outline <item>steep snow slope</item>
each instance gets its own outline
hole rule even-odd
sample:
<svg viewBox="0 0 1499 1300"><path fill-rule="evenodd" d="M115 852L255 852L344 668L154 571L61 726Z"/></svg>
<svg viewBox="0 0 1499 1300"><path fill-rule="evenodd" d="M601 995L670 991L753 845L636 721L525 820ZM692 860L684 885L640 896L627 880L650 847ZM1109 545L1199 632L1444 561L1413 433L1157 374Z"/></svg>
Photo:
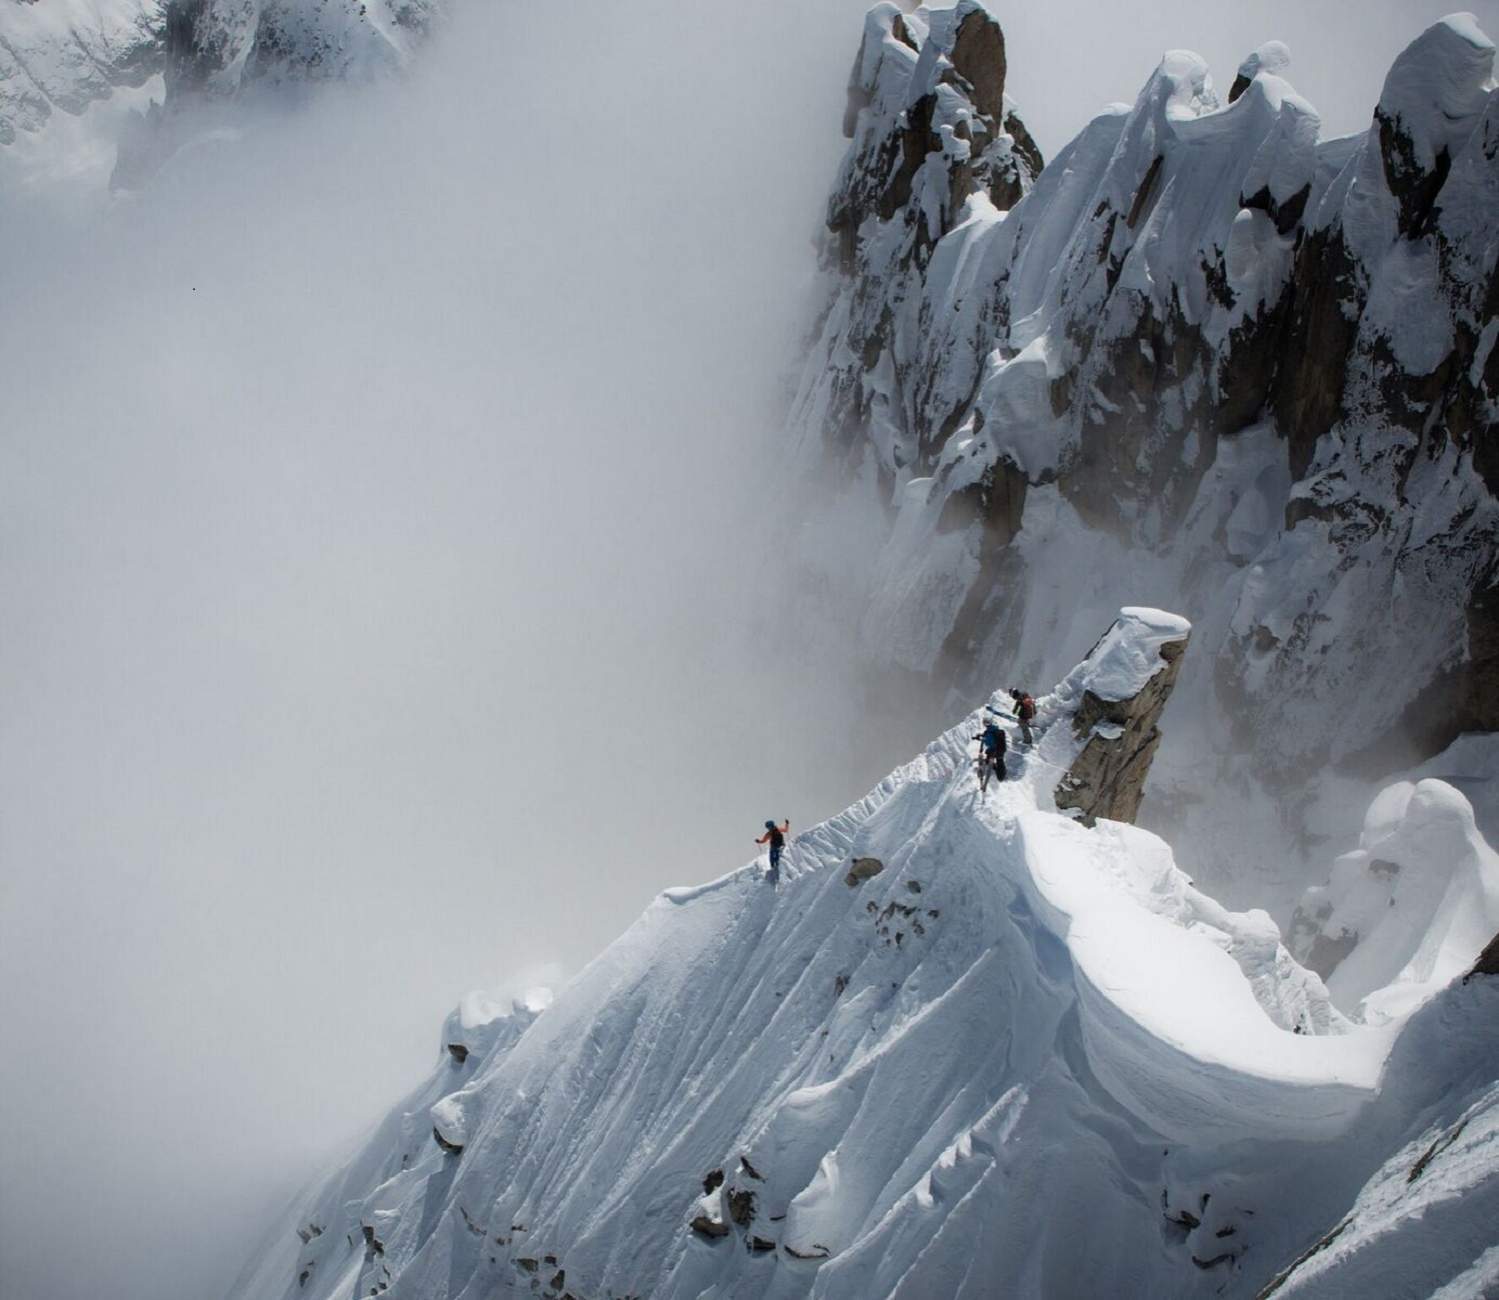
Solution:
<svg viewBox="0 0 1499 1300"><path fill-rule="evenodd" d="M1435 1300L1485 1300L1499 1292L1499 1053L1494 1029L1499 1010L1499 977L1475 974L1446 990L1412 1018L1387 1066L1382 1094L1361 1127L1366 1152L1385 1144L1392 1153L1373 1172L1351 1206L1260 1294L1266 1297L1430 1296Z"/></svg>
<svg viewBox="0 0 1499 1300"><path fill-rule="evenodd" d="M447 1026L435 1076L394 1112L351 1165L303 1199L251 1263L238 1297L408 1295L430 1300L539 1292L555 1296L996 1296L1251 1294L1350 1205L1358 1185L1405 1135L1397 1115L1369 1153L1358 1133L1396 1029L1352 1026L1332 1008L1320 980L1291 961L1266 915L1228 913L1194 888L1156 837L1118 822L1087 829L1055 810L1054 789L1088 744L1117 735L1113 724L1072 725L1087 699L1139 698L1168 666L1160 647L1185 636L1186 623L1150 610L1125 610L1091 656L1042 701L1036 749L1012 755L1012 779L981 796L968 752L981 713L966 719L844 813L792 841L775 891L755 863L704 886L668 891L541 1014ZM1493 1062L1494 1024L1480 1035Z"/></svg>
<svg viewBox="0 0 1499 1300"><path fill-rule="evenodd" d="M1002 191L960 181L947 135L902 136L906 172L954 175L944 205L914 187L848 213L849 201L883 176L865 138L926 90L918 65L974 3L952 11L871 9L850 101L852 143L834 188L825 253L828 300L796 396L791 438L822 477L875 518L875 560L851 575L833 538L808 558L845 589L872 658L975 696L998 677L1047 679L1086 646L1090 627L1121 596L1187 610L1199 630L1149 818L1197 856L1214 888L1288 912L1307 876L1305 835L1328 767L1384 777L1499 719L1492 589L1496 578L1495 423L1499 416L1499 102L1491 83L1493 47L1469 15L1438 22L1396 60L1367 133L1323 141L1317 113L1284 79L1289 52L1273 43L1248 59L1223 103L1201 58L1169 52L1132 105L1108 107L1047 166ZM979 110L958 79L943 87L945 121ZM1004 77L1002 57L967 67L966 85Z"/></svg>

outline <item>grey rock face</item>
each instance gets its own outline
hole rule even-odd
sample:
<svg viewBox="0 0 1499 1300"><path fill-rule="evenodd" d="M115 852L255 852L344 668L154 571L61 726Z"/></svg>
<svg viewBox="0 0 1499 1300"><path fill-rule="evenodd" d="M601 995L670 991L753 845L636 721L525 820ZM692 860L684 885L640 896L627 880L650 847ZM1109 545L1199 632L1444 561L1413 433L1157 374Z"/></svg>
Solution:
<svg viewBox="0 0 1499 1300"><path fill-rule="evenodd" d="M1143 797L1145 781L1162 736L1157 723L1174 687L1189 638L1165 643L1158 652L1166 667L1154 674L1137 694L1123 701L1105 700L1087 690L1070 723L1077 738L1087 738L1086 745L1059 782L1054 796L1058 809L1076 809L1083 824L1093 826L1098 818L1133 823Z"/></svg>
<svg viewBox="0 0 1499 1300"><path fill-rule="evenodd" d="M931 322L911 318L934 247L961 222L969 200L980 196L999 209L1011 208L1029 188L1042 163L1039 149L1005 97L1006 59L1003 32L991 13L973 0L962 0L955 8L918 15L901 15L887 6L871 10L852 73L844 129L851 142L828 205L824 266L837 277L847 315L839 328L844 351L825 375L828 402L824 422L833 456L858 461L869 424L893 419L904 431L883 472L898 466L927 465L951 430L952 408L940 409L939 387L921 355Z"/></svg>

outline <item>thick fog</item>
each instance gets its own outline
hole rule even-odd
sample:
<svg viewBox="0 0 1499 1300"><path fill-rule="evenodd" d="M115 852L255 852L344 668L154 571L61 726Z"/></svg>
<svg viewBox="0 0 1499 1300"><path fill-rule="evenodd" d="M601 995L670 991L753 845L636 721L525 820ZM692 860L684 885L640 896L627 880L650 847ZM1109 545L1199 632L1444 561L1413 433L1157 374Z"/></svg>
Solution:
<svg viewBox="0 0 1499 1300"><path fill-rule="evenodd" d="M791 543L774 507L787 482L777 422L813 287L811 239L842 144L837 131L862 0L749 7L664 2L519 7L498 1L462 9L407 82L244 117L175 159L146 192L112 202L0 197L0 1255L3 1300L201 1300L223 1294L277 1202L418 1079L435 1057L440 1019L466 989L558 984L600 950L660 888L738 868L767 816L805 825L840 808L908 752L935 717L929 702L869 695L847 647L783 616ZM1375 5L1391 22L1363 22L1364 5L1151 6L1146 14L1088 3L1007 14L1012 93L1049 155L1104 101L1132 96L1166 45L1201 47L1227 82L1245 50L1274 35L1292 42L1293 78L1339 130L1365 123L1388 60L1428 17L1425 5Z"/></svg>

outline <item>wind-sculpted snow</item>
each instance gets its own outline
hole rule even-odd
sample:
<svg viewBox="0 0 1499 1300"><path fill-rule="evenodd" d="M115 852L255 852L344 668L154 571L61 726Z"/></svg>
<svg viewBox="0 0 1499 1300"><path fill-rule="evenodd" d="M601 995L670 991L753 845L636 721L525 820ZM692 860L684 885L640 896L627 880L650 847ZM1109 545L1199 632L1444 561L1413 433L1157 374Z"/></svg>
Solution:
<svg viewBox="0 0 1499 1300"><path fill-rule="evenodd" d="M791 436L849 498L890 521L854 605L872 658L977 693L998 676L1054 675L1104 607L1123 597L1187 610L1200 632L1182 694L1193 700L1192 753L1166 754L1172 802L1154 813L1176 841L1202 849L1213 883L1288 906L1304 881L1304 820L1330 764L1386 776L1447 746L1461 731L1499 726L1499 625L1489 593L1499 563L1499 439L1499 102L1490 79L1494 49L1470 15L1437 22L1396 60L1366 133L1324 141L1317 112L1287 81L1289 51L1272 41L1245 60L1225 104L1198 55L1169 51L1131 106L1111 106L1004 202L978 188L950 209L944 234L918 257L908 252L920 202L863 210L856 232L841 218L843 196L861 193L879 159L859 143L915 91L920 32L942 30L941 10L901 18L877 5L866 24L863 65L872 78L836 188L826 260L829 301L798 390ZM1251 832L1226 845L1216 832L1227 811L1191 773L1215 769L1271 791ZM1049 55L1007 48L1008 62Z"/></svg>
<svg viewBox="0 0 1499 1300"><path fill-rule="evenodd" d="M1401 782L1386 788L1370 806L1358 849L1341 856L1334 865L1330 885L1309 890L1298 912L1305 957L1323 971L1337 1005L1373 1022L1404 1014L1472 966L1473 960L1499 928L1499 860L1476 827L1472 806L1458 790L1442 780L1426 779L1417 783Z"/></svg>
<svg viewBox="0 0 1499 1300"><path fill-rule="evenodd" d="M449 1022L435 1076L390 1117L351 1166L305 1198L261 1251L235 1294L243 1300L394 1293L439 1300L537 1292L554 1296L1046 1296L1111 1295L1252 1294L1350 1206L1359 1183L1405 1139L1411 1116L1392 1104L1370 1150L1359 1135L1396 1030L1352 1027L1332 1008L1319 979L1292 962L1265 915L1228 913L1194 888L1156 836L1115 822L1090 830L1055 811L1049 791L1083 745L1068 722L1080 699L1126 659L1146 665L1170 615L1125 610L1108 645L1040 701L1036 748L1012 756L1012 779L980 793L969 752L982 712L969 716L841 815L792 839L776 890L753 863L703 886L668 891L543 1012L494 1021L503 1030L460 1063L446 1047L460 1022ZM1438 1038L1426 1047L1434 1071L1446 1049Z"/></svg>

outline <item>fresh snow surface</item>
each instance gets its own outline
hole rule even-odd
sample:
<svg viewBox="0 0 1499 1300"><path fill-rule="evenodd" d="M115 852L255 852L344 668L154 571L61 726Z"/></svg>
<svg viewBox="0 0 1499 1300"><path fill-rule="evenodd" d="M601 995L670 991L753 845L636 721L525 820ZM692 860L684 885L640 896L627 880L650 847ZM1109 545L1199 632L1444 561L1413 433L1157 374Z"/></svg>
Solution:
<svg viewBox="0 0 1499 1300"><path fill-rule="evenodd" d="M792 839L775 890L757 861L701 886L670 890L542 1011L524 1006L501 1018L472 1003L449 1018L435 1075L395 1110L351 1164L302 1199L256 1255L234 1294L242 1300L402 1295L451 1300L534 1292L602 1296L1065 1296L1107 1293L1124 1296L1250 1294L1351 1206L1360 1183L1413 1134L1403 1109L1381 1127L1374 1151L1360 1134L1398 1028L1352 1026L1333 1009L1319 980L1292 961L1264 913L1230 913L1196 890L1155 835L1106 821L1091 831L1054 812L1052 789L1083 745L1070 720L1084 692L1142 678L1160 641L1185 634L1184 620L1134 608L1040 706L1035 749L1011 748L1011 779L980 795L971 750L985 710L975 711L842 814ZM863 883L844 882L852 858L877 857L884 869Z"/></svg>
<svg viewBox="0 0 1499 1300"><path fill-rule="evenodd" d="M1117 620L1090 654L1082 670L1087 676L1087 688L1098 698L1109 701L1124 701L1136 695L1154 675L1166 666L1160 652L1162 645L1187 638L1192 624L1179 616L1147 607L1124 607Z"/></svg>

